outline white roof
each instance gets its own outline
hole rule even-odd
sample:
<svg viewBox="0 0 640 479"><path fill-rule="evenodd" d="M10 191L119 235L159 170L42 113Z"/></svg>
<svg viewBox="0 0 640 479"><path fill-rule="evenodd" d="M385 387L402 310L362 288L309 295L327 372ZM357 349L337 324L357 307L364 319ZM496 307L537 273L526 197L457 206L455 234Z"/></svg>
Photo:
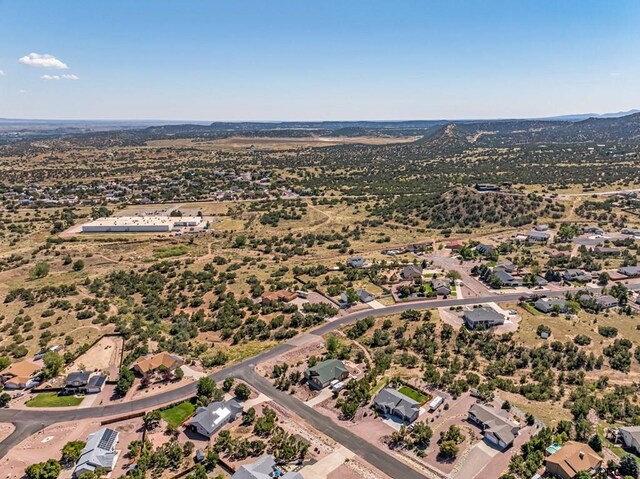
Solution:
<svg viewBox="0 0 640 479"><path fill-rule="evenodd" d="M198 223L202 221L202 217L198 216L184 216L180 217L176 217L172 218L173 221L178 222L194 222Z"/></svg>
<svg viewBox="0 0 640 479"><path fill-rule="evenodd" d="M217 409L216 409L214 414L216 415L214 421L213 421L215 425L219 424L230 415L231 411L226 407L221 407Z"/></svg>
<svg viewBox="0 0 640 479"><path fill-rule="evenodd" d="M84 226L154 226L165 225L173 227L173 225L176 219L165 216L122 216L120 217L114 217L100 218L85 224Z"/></svg>

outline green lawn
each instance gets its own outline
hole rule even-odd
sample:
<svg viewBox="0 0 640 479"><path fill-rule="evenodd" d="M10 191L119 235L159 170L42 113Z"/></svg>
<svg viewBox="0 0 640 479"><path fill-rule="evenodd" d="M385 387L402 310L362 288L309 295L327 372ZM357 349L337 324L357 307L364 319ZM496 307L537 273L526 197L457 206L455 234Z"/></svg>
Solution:
<svg viewBox="0 0 640 479"><path fill-rule="evenodd" d="M536 309L533 305L532 303L526 302L524 304L524 308L530 313L537 316L541 314L541 312Z"/></svg>
<svg viewBox="0 0 640 479"><path fill-rule="evenodd" d="M399 392L407 396L421 404L426 403L430 398L412 388L408 386L403 386L399 388Z"/></svg>
<svg viewBox="0 0 640 479"><path fill-rule="evenodd" d="M66 396L62 396L55 393L40 393L25 404L29 407L66 407L77 406L82 403L84 397Z"/></svg>
<svg viewBox="0 0 640 479"><path fill-rule="evenodd" d="M193 414L195 410L195 405L188 401L186 401L171 408L161 411L161 417L170 425L174 427L178 427L183 424L185 420Z"/></svg>

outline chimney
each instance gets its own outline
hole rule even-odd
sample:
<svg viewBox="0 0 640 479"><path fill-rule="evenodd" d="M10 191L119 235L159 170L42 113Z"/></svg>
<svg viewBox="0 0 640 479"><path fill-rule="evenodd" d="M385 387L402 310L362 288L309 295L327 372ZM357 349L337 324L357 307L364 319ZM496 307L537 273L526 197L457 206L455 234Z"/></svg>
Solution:
<svg viewBox="0 0 640 479"><path fill-rule="evenodd" d="M579 456L581 460L584 459L585 455L583 451L580 451L579 454Z"/></svg>

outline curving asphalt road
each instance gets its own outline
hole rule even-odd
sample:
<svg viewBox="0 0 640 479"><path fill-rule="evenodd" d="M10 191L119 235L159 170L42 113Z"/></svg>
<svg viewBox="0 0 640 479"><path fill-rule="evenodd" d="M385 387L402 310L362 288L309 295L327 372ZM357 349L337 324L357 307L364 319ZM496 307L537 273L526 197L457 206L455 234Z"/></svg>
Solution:
<svg viewBox="0 0 640 479"><path fill-rule="evenodd" d="M406 479L424 479L428 477L391 455L384 450L364 440L344 427L337 424L332 420L322 415L290 394L277 389L266 379L255 372L252 368L247 367L237 376L248 383L286 409L302 418L308 424L345 447L370 464L382 471L390 477Z"/></svg>
<svg viewBox="0 0 640 479"><path fill-rule="evenodd" d="M366 443L349 431L318 415L310 408L298 401L292 401L290 396L272 387L270 383L253 371L254 365L281 355L296 347L297 336L286 343L213 373L210 377L218 382L229 376L235 376L246 380L250 384L268 395L281 405L299 415L314 427L347 447L384 472L392 477L423 478L424 476L370 444ZM0 409L0 422L12 423L15 427L13 433L0 443L0 458L4 457L13 447L45 427L55 423L92 418L106 418L151 409L161 405L186 399L194 395L196 391L196 383L191 383L184 386L132 401L108 405L79 409L49 410L27 409ZM459 299L422 300L396 304L384 308L358 311L329 321L303 334L320 336L346 325L368 317L377 317L400 313L410 309L422 310L444 307L471 305L490 302L515 302L522 296L521 292ZM548 297L561 296L570 291L578 291L575 287L558 291L544 291ZM630 285L629 289L640 289L640 285ZM598 291L600 288L585 288Z"/></svg>

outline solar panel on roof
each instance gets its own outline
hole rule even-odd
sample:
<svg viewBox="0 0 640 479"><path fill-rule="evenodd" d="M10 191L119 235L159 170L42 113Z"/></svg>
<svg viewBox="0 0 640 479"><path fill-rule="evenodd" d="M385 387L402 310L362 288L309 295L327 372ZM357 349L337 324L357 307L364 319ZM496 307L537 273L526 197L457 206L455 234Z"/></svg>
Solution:
<svg viewBox="0 0 640 479"><path fill-rule="evenodd" d="M99 449L110 450L116 440L117 434L114 430L106 429L98 445Z"/></svg>

